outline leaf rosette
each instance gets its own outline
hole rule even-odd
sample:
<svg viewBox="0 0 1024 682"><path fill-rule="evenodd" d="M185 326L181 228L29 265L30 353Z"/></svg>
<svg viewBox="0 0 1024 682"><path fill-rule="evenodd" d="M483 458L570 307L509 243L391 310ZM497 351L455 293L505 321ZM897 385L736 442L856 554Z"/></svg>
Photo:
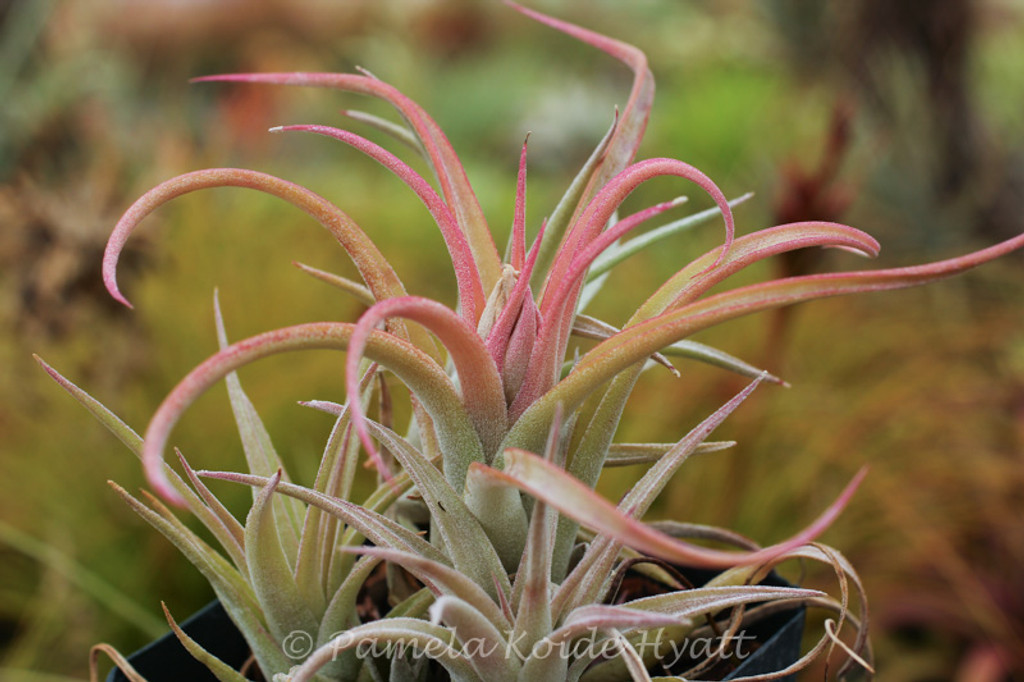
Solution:
<svg viewBox="0 0 1024 682"><path fill-rule="evenodd" d="M721 657L743 624L781 607L804 603L836 613L839 620L789 672L836 645L846 648L849 663L869 668L866 603L856 572L837 551L815 542L847 503L864 475L861 471L822 514L793 536L764 548L722 529L676 524L673 533L641 519L688 457L729 447L708 438L761 382L781 380L725 352L690 340L692 334L740 316L828 296L912 286L956 274L1022 246L1024 235L966 256L921 266L792 277L708 293L734 274L772 256L809 247L834 248L874 258L879 244L864 231L831 222L800 222L736 235L733 209L747 197L730 201L710 178L688 163L668 158L634 160L653 104L654 82L643 52L632 46L510 3L511 8L622 61L634 74L627 102L548 218L527 239L525 142L520 157L512 231L507 253L500 255L466 172L439 125L416 103L372 74L269 73L210 76L196 81L328 88L377 98L393 105L399 122L348 110L348 118L385 133L420 155L433 176L426 179L391 151L351 131L323 125L288 125L273 129L277 134L314 133L352 147L390 170L422 201L445 243L456 281L452 305L409 294L394 268L360 226L332 202L299 185L265 173L228 167L194 171L159 184L136 201L115 226L103 259L103 277L111 296L128 305L116 279L119 252L146 216L177 196L211 187L241 187L276 196L302 210L329 231L354 264L362 282L303 267L369 306L357 322L309 322L229 343L217 308L220 349L181 380L156 411L143 437L52 368L43 367L140 457L155 494L138 499L115 485L128 504L175 544L205 576L249 643L263 675L276 680L423 679L429 670L424 655L459 680L647 679L657 657L638 646L647 632L678 642L708 626L722 637ZM292 483L235 371L272 354L327 348L346 351L346 404L310 402L336 417L314 483ZM616 443L614 437L640 373L663 366L675 373L674 356L707 362L751 378L749 386L674 443ZM586 313L611 269L650 244L720 218L725 226L722 244L679 268L617 327ZM174 424L203 392L225 379L247 462L246 472L196 472L179 452L180 474L164 461ZM662 578L671 565L721 570L709 585L609 604L619 570L639 559ZM641 184L666 176L697 185L716 207L640 233L640 229L684 203L675 198L620 217L625 199ZM775 565L790 558L817 561L835 569L840 595L759 584ZM383 373L397 377L413 405L410 423L399 426L369 412ZM643 463L649 469L616 506L593 491L604 467ZM404 586L390 568L387 613L369 621L359 607L360 589L386 565L402 569ZM209 477L253 487L253 505L244 521L233 517L203 483ZM379 489L357 504L352 500L356 466L364 453L379 471ZM161 499L198 516L224 550L220 553L181 523ZM174 628L190 650L222 680L243 679ZM835 636L845 623L853 625L852 645ZM855 616L848 601L851 582L860 605ZM596 341L582 353L574 338ZM296 632L310 644L298 652Z"/></svg>

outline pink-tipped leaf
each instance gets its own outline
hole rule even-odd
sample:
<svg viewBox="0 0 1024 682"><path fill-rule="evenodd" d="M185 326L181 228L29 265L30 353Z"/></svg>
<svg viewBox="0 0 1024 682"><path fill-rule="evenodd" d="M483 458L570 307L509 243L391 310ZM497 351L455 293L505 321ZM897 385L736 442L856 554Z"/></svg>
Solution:
<svg viewBox="0 0 1024 682"><path fill-rule="evenodd" d="M197 78L192 82L241 82L329 88L369 95L386 101L396 108L416 134L437 176L445 201L454 213L462 231L466 234L485 291L489 290L498 279L501 261L482 211L461 163L440 127L426 113L421 107L392 86L378 79L364 75L329 73L296 72L292 73L260 73L220 75Z"/></svg>
<svg viewBox="0 0 1024 682"><path fill-rule="evenodd" d="M655 88L654 79L643 52L634 46L524 7L509 0L505 0L506 4L526 16L600 50L625 64L635 75L627 103L608 143L591 174L578 206L582 207L617 173L633 160L645 131L653 101Z"/></svg>
<svg viewBox="0 0 1024 682"><path fill-rule="evenodd" d="M189 405L211 386L236 369L262 358L285 352L313 349L331 349L346 350L354 329L354 324L323 322L306 324L270 331L233 344L213 355L190 372L165 399L153 416L144 437L143 462L148 479L160 496L179 506L185 501L168 481L162 465L165 446L171 431ZM458 395L443 369L416 347L390 334L372 332L366 340L365 354L392 371L409 386L433 418L444 447L464 454L469 458L483 459L479 439Z"/></svg>
<svg viewBox="0 0 1024 682"><path fill-rule="evenodd" d="M379 456L366 429L364 414L358 400L358 366L367 339L378 323L392 317L403 317L420 323L436 335L447 349L458 374L464 408L474 424L486 454L494 451L504 434L507 420L504 394L497 368L475 329L445 306L430 299L409 296L389 299L378 303L365 312L353 330L346 362L347 372L346 383L352 415L352 422L371 458L376 462Z"/></svg>
<svg viewBox="0 0 1024 682"><path fill-rule="evenodd" d="M802 531L783 542L752 552L738 552L710 549L675 539L629 516L560 468L553 466L534 454L521 450L510 449L505 452L505 471L500 471L476 463L472 466L483 474L504 482L544 501L565 515L596 532L616 538L620 542L638 551L672 562L696 567L721 568L767 561L812 541L825 531L847 504L866 473L862 469L827 510Z"/></svg>
<svg viewBox="0 0 1024 682"><path fill-rule="evenodd" d="M455 273L462 315L474 325L478 320L484 304L484 291L466 236L460 229L448 206L444 203L433 188L414 170L396 156L378 145L349 131L322 125L291 125L270 129L275 132L298 131L309 132L329 137L345 143L362 152L382 165L404 182L417 196L427 208L441 232L448 250Z"/></svg>
<svg viewBox="0 0 1024 682"><path fill-rule="evenodd" d="M523 270L526 250L525 246L526 208L526 167L528 138L523 144L521 153L517 178L517 186L512 234L512 247L509 261L513 268L520 272Z"/></svg>
<svg viewBox="0 0 1024 682"><path fill-rule="evenodd" d="M404 288L388 262L360 228L342 211L325 199L303 187L268 174L243 169L227 168L214 168L187 173L161 183L144 194L129 208L116 225L105 248L102 269L104 283L112 297L127 306L131 305L118 288L116 273L119 256L129 237L141 221L159 206L181 195L202 189L216 187L240 187L253 189L276 196L298 207L316 220L334 236L349 254L367 285L378 299L405 294Z"/></svg>

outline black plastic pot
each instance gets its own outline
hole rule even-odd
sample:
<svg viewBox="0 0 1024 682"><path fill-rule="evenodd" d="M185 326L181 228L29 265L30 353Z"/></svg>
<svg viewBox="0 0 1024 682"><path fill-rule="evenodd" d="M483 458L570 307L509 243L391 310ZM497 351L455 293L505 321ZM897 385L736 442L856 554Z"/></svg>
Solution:
<svg viewBox="0 0 1024 682"><path fill-rule="evenodd" d="M763 643L732 672L722 680L731 680L746 676L768 673L784 669L798 660L801 655L801 646L805 620L806 608L802 607L777 614L747 629L750 633L764 638ZM795 682L796 674L779 679L783 682Z"/></svg>
<svg viewBox="0 0 1024 682"><path fill-rule="evenodd" d="M796 661L800 655L805 616L805 608L801 607L777 614L749 628L748 633L757 636L760 646L723 680L731 680L744 676L772 672L782 669ZM128 657L129 662L150 682L217 682L216 678L190 655L172 632ZM251 654L247 644L218 602L212 602L183 623L182 627L189 636L226 663L239 670ZM107 682L127 682L128 678L116 668L107 676ZM787 584L783 581L769 579L768 584ZM784 678L783 682L795 680L793 676Z"/></svg>
<svg viewBox="0 0 1024 682"><path fill-rule="evenodd" d="M806 607L800 606L793 609L778 613L746 628L744 632L748 635L753 635L759 644L758 648L741 662L732 672L722 678L723 682L747 676L770 673L781 670L796 662L800 657L806 613ZM717 574L712 571L686 569L683 573L697 585L703 585ZM791 584L773 572L761 584L772 586L791 586ZM780 682L795 682L796 674L780 678Z"/></svg>
<svg viewBox="0 0 1024 682"><path fill-rule="evenodd" d="M169 633L163 637L153 642L129 656L128 661L149 682L218 682L204 665L195 660L173 633ZM213 601L180 625L182 629L205 649L236 669L241 669L250 655L249 646L218 601ZM107 682L127 682L128 678L116 666L107 677Z"/></svg>

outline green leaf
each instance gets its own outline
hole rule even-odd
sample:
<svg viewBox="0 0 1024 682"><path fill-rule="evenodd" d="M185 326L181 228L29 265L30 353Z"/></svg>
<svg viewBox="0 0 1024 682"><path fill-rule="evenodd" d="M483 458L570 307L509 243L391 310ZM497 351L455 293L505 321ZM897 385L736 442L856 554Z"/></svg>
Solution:
<svg viewBox="0 0 1024 682"><path fill-rule="evenodd" d="M779 378L732 355L711 346L690 340L681 340L663 349L662 354L669 356L676 356L695 360L730 371L748 378L755 378L762 377L768 381L788 387L788 383Z"/></svg>
<svg viewBox="0 0 1024 682"><path fill-rule="evenodd" d="M608 339L622 330L596 318L587 315L577 314L573 321L572 333L583 338L601 340ZM665 367L678 377L679 373L661 352L651 355L651 360Z"/></svg>
<svg viewBox="0 0 1024 682"><path fill-rule="evenodd" d="M316 639L316 645L321 647L341 632L357 626L360 622L357 606L357 598L366 580L381 561L380 557L370 556L359 557L331 598L320 624ZM350 650L340 655L322 669L323 675L329 679L347 680L354 679L363 662Z"/></svg>
<svg viewBox="0 0 1024 682"><path fill-rule="evenodd" d="M371 291L363 285L357 282L342 276L331 273L325 271L296 261L294 265L300 269L316 278L348 293L358 302L367 307L373 305L376 301Z"/></svg>
<svg viewBox="0 0 1024 682"><path fill-rule="evenodd" d="M137 513L172 542L201 573L214 590L231 619L245 636L261 669L268 674L287 671L292 664L282 653L277 643L267 630L254 592L239 573L222 557L179 521L155 498L143 490L143 494L156 509L151 509L114 483L110 482L111 487Z"/></svg>
<svg viewBox="0 0 1024 682"><path fill-rule="evenodd" d="M553 528L557 522L557 513L541 500L533 500L528 536L516 576L515 591L513 595L513 607L517 610L512 640L530 649L551 631L553 620L551 605L552 543ZM560 451L562 443L562 414L558 411L550 429L544 454L545 460L558 466L565 464Z"/></svg>
<svg viewBox="0 0 1024 682"><path fill-rule="evenodd" d="M99 401L60 374L37 355L33 354L33 357L37 362L52 378L56 382L69 393L81 404L104 426L137 456L141 458L142 446L142 438L130 427Z"/></svg>
<svg viewBox="0 0 1024 682"><path fill-rule="evenodd" d="M514 682L520 667L520 661L514 656L509 655L509 644L502 632L469 603L455 596L445 595L438 598L430 608L431 623L443 622L453 633L461 646L461 651L471 664L481 680L488 680Z"/></svg>
<svg viewBox="0 0 1024 682"><path fill-rule="evenodd" d="M320 589L328 596L337 589L351 567L351 557L333 552L340 534L338 519L324 513L318 507L307 505L296 575L301 591ZM359 462L359 442L350 423L349 412L345 406L327 401L305 401L300 404L333 414L336 418L319 464L313 489L332 497L350 500ZM377 373L377 364L368 362L360 387L361 401L368 402L372 393Z"/></svg>
<svg viewBox="0 0 1024 682"><path fill-rule="evenodd" d="M344 548L344 550L386 560L402 567L438 593L459 598L491 623L493 627L502 632L508 631L511 626L500 608L489 594L479 585L459 570L408 552L368 546L354 548Z"/></svg>
<svg viewBox="0 0 1024 682"><path fill-rule="evenodd" d="M557 254L558 249L568 229L575 210L580 203L588 183L598 167L619 124L617 111L615 118L610 128L599 142L571 183L548 220L543 234L539 236L538 254L530 284L532 291L540 291L546 280L551 266Z"/></svg>
<svg viewBox="0 0 1024 682"><path fill-rule="evenodd" d="M182 645L195 659L201 663L221 682L248 682L246 678L231 666L225 663L205 649L180 628L171 615L166 605L162 601L161 605L170 627Z"/></svg>
<svg viewBox="0 0 1024 682"><path fill-rule="evenodd" d="M172 488L184 501L187 507L217 538L235 559L240 567L245 564L235 546L236 530L230 527L229 514L225 517L226 510L218 509L219 502L206 498L209 492L200 487L196 487L203 496L202 500L166 463L163 470ZM37 356L35 356L40 365L56 382L76 399L138 457L142 457L142 439L110 410L60 374Z"/></svg>
<svg viewBox="0 0 1024 682"><path fill-rule="evenodd" d="M175 449L182 467L189 481L205 503L209 512L199 515L199 517L235 563L236 567L244 574L248 574L244 545L244 528L219 500L212 493L197 475L180 451Z"/></svg>
<svg viewBox="0 0 1024 682"><path fill-rule="evenodd" d="M327 496L310 489L281 481L276 485L276 491L315 506L338 518L378 546L407 551L447 565L450 559L416 533L375 511L348 501ZM232 472L219 472L199 471L199 475L253 486L266 487L271 480L262 477ZM401 474L393 479L397 494L409 488L410 482L407 476Z"/></svg>
<svg viewBox="0 0 1024 682"><path fill-rule="evenodd" d="M232 409L250 473L268 477L280 471L283 480L290 480L273 445L269 434L254 406L243 389L236 372L229 372L225 378ZM293 499L282 497L273 499L270 503L276 529L289 567L294 568L296 563L303 518L305 511L302 505ZM229 346L218 295L215 290L214 297L215 323L219 347L222 351ZM259 491L253 490L254 500Z"/></svg>
<svg viewBox="0 0 1024 682"><path fill-rule="evenodd" d="M628 466L640 464L650 464L655 462L676 446L676 443L615 443L610 446L604 465L605 467ZM736 441L716 441L700 443L692 454L705 454L722 451L736 446Z"/></svg>
<svg viewBox="0 0 1024 682"><path fill-rule="evenodd" d="M728 416L751 394L761 381L760 377L750 383L747 387L695 427L649 469L624 497L618 507L625 513L636 518L642 517L650 507L678 469Z"/></svg>
<svg viewBox="0 0 1024 682"><path fill-rule="evenodd" d="M404 439L378 424L367 419L367 424L374 436L386 445L412 480L429 508L432 521L436 524L447 549L453 566L480 586L493 599L497 598L497 590L509 591L511 587L504 567L486 531L468 506L450 485L442 474ZM522 514L522 505L517 496L514 502Z"/></svg>
<svg viewBox="0 0 1024 682"><path fill-rule="evenodd" d="M527 535L527 514L520 495L516 490L496 484L475 474L472 468L467 473L464 498L465 504L484 531L489 544L499 558L505 572L513 572L521 559Z"/></svg>
<svg viewBox="0 0 1024 682"><path fill-rule="evenodd" d="M414 134L407 126L398 124L378 116L359 110L347 109L339 112L343 115L360 122L364 123L377 130L385 133L406 145L421 155L425 160L429 161L422 146Z"/></svg>
<svg viewBox="0 0 1024 682"><path fill-rule="evenodd" d="M280 470L270 478L267 484L258 494L251 508L245 524L245 546L251 584L265 616L272 635L281 643L292 633L303 632L312 638L319 629L319 619L325 606L320 595L321 603L309 604L300 593L282 545L277 520L273 514L271 504L274 491L281 480Z"/></svg>

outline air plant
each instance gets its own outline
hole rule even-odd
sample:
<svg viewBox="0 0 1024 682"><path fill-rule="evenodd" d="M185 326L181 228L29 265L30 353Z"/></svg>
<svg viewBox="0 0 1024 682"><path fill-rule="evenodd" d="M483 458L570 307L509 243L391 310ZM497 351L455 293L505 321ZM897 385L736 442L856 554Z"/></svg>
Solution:
<svg viewBox="0 0 1024 682"><path fill-rule="evenodd" d="M277 680L423 679L439 667L458 680L650 679L661 654L643 645L652 633L666 645L709 630L721 639L719 650L685 675L697 674L730 653L745 622L802 603L837 613L818 642L789 672L839 644L853 667L869 667L866 602L855 571L837 551L814 541L840 513L865 473L859 473L822 514L798 534L765 548L726 530L681 523L660 527L640 520L687 458L732 445L707 439L760 383L781 380L715 348L688 340L693 333L744 315L826 296L913 286L965 270L1024 245L1024 236L963 257L918 267L794 277L708 294L710 289L751 264L801 248L824 246L875 257L879 244L859 229L827 222L794 222L736 237L731 203L706 175L682 161L663 157L634 161L650 110L655 87L643 53L634 47L508 2L521 13L609 54L631 68L634 78L628 101L531 243L526 234L526 144L520 157L512 235L502 258L462 166L440 127L418 105L372 74L276 73L211 76L197 81L323 87L367 95L390 103L402 118L400 124L355 110L345 114L415 150L432 170L434 185L391 152L354 132L321 125L279 126L274 133L315 133L355 148L395 173L425 205L448 249L458 290L453 307L408 293L395 270L358 225L329 200L286 180L251 170L220 168L187 173L156 186L131 205L110 236L102 265L106 286L115 299L128 305L116 282L117 257L144 217L174 197L207 187L242 186L279 197L308 213L334 236L354 263L362 282L304 267L367 305L359 321L302 323L229 344L218 305L215 313L221 349L186 375L158 408L142 438L105 407L44 364L47 370L140 457L154 492L137 497L111 484L133 509L172 541L204 575L248 643L262 675ZM336 417L314 482L292 483L235 371L270 354L324 348L346 351L346 403L309 402ZM644 370L675 372L672 356L708 362L751 377L750 385L674 443L618 443L613 440L630 394ZM724 243L677 270L620 327L585 313L612 268L646 245L721 216L725 226ZM196 471L179 451L180 474L165 461L165 450L176 421L204 391L225 379L248 465L247 473ZM621 217L619 207L639 184L668 175L692 182L717 206L636 236L639 227L683 203L676 198ZM760 584L775 565L788 559L819 561L835 570L841 595ZM593 490L604 467L642 463L650 467L616 506ZM616 604L610 598L621 572L632 567L678 588ZM253 502L245 521L237 520L207 488L204 478L252 486ZM369 410L376 396L386 403L394 386L378 380L385 373L397 378L413 406L409 424L395 424L387 410ZM364 584L386 565L389 601L369 616L357 598ZM378 489L356 504L353 481L362 452L380 473ZM186 647L222 680L246 679L191 640L171 622ZM170 506L193 512L222 546L219 553L179 521ZM704 586L687 589L672 573L679 565L720 571ZM849 645L836 634L849 623L855 632ZM850 582L859 593L857 614L849 605ZM577 336L597 341L585 352L573 342Z"/></svg>

